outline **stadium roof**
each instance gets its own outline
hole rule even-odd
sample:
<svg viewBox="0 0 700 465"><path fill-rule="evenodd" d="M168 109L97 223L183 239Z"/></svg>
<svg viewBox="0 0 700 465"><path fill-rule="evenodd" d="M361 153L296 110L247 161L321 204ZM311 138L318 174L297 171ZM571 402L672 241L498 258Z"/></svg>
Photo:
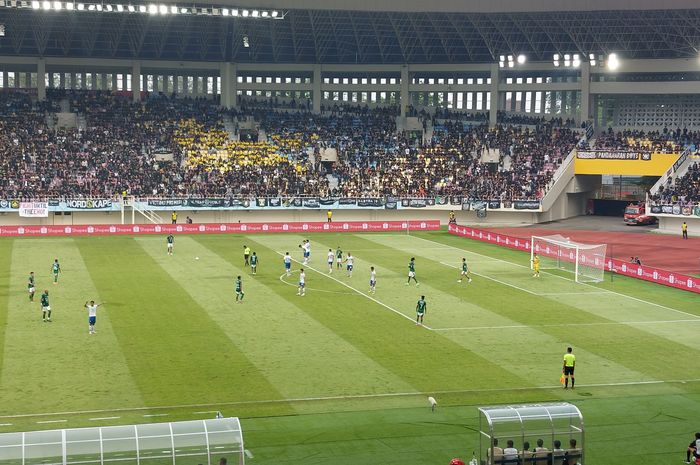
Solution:
<svg viewBox="0 0 700 465"><path fill-rule="evenodd" d="M250 1L246 6L263 5L281 9L285 19L272 20L206 15L158 15L77 11L45 11L28 8L0 8L0 24L5 24L5 37L0 37L0 55L78 57L278 63L400 64L405 63L481 63L498 61L499 55L524 53L532 61L551 61L554 53L616 53L626 58L697 58L700 45L700 3L690 9L688 0L668 2L682 9L650 10L651 1L606 0L605 4L617 10L595 10L603 6L603 0L566 1L568 11L544 11L547 4L562 7L562 1L542 0L497 0L486 2L443 0L434 2L381 0L367 1L327 0L322 4L329 9L282 9L287 0ZM501 10L513 5L528 6L529 12L479 12L485 9ZM434 11L368 11L372 9L386 9L398 6L416 10L429 4ZM318 4L313 0L298 0L295 5ZM474 12L446 12L459 6ZM338 9L351 4L364 10Z"/></svg>

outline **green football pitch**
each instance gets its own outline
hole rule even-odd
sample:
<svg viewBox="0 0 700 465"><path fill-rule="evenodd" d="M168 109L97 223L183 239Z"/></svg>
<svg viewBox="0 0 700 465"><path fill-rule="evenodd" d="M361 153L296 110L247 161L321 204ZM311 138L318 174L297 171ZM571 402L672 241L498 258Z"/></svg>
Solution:
<svg viewBox="0 0 700 465"><path fill-rule="evenodd" d="M306 268L307 296L297 296L298 260L290 277L285 276L281 254L287 251L301 261L301 234L176 236L174 256L167 256L165 236L0 239L0 432L211 418L216 411L241 418L251 464L447 464L452 457L470 458L478 443L478 405L550 401L572 401L582 410L585 420L587 464L642 463L646 465L680 463L693 433L700 428L700 299L698 295L616 276L596 285L576 284L570 275L545 272L540 279L532 278L527 254L448 235L445 231L409 234L311 234L313 260ZM570 344L577 357L576 390L564 390L559 383L563 353ZM352 279L342 270L327 271L327 251L338 246L356 258ZM89 335L84 302L90 299L107 303L98 310L97 334ZM257 277L243 266L243 245L247 245L261 257ZM48 288L54 321L42 322L38 295ZM473 273L473 283L457 283L461 258L466 257ZM425 326L415 325L415 305L422 294L427 298ZM28 303L26 278L31 270L37 274L36 303ZM419 287L406 285L408 260L414 256ZM234 277L243 276L245 303L235 304ZM377 269L377 294L368 294L369 266ZM52 285L51 264L58 257L63 270L57 285ZM434 413L428 408L427 395L435 396L439 405Z"/></svg>

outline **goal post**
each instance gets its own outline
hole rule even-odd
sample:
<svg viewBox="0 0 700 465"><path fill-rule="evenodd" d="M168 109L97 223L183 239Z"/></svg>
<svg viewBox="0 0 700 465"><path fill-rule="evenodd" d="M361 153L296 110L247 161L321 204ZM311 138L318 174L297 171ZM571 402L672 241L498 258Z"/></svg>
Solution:
<svg viewBox="0 0 700 465"><path fill-rule="evenodd" d="M533 265L534 254L537 254L540 262L540 269L554 269L563 270L574 274L575 282L603 282L604 276L607 244L587 244L573 241L566 237L559 235L549 236L531 236L531 269Z"/></svg>

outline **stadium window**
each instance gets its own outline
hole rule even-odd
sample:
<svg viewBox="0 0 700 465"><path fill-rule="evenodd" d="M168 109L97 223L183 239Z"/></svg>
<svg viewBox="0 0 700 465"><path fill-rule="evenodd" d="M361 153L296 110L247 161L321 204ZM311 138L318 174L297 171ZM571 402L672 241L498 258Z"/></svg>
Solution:
<svg viewBox="0 0 700 465"><path fill-rule="evenodd" d="M468 92L466 93L467 99L467 107L465 107L469 110L472 110L473 108L473 92Z"/></svg>
<svg viewBox="0 0 700 465"><path fill-rule="evenodd" d="M154 85L153 75L149 74L150 75L146 75L146 90L149 92L153 92L154 90L153 83Z"/></svg>
<svg viewBox="0 0 700 465"><path fill-rule="evenodd" d="M336 77L334 77L332 83L336 85L340 84L340 79Z"/></svg>
<svg viewBox="0 0 700 465"><path fill-rule="evenodd" d="M342 84L345 85L349 84L349 79L347 78L343 78L342 80Z"/></svg>
<svg viewBox="0 0 700 465"><path fill-rule="evenodd" d="M257 90L254 92L256 97L264 96L263 95L263 91L259 90Z"/></svg>
<svg viewBox="0 0 700 465"><path fill-rule="evenodd" d="M50 87L51 79L50 73L46 73L44 74L45 82L45 87L48 88ZM1 72L0 74L2 74ZM0 87L2 87L1 85Z"/></svg>
<svg viewBox="0 0 700 465"><path fill-rule="evenodd" d="M419 85L424 85L425 83L425 78L418 78L417 80Z"/></svg>
<svg viewBox="0 0 700 465"><path fill-rule="evenodd" d="M37 73L30 73L30 87L32 88L36 88L38 87L37 82Z"/></svg>
<svg viewBox="0 0 700 465"><path fill-rule="evenodd" d="M338 101L339 99L339 92L335 91L331 93L333 94L332 95L331 100L334 101Z"/></svg>
<svg viewBox="0 0 700 465"><path fill-rule="evenodd" d="M271 97L273 96L271 91L265 91L265 97L269 99L269 98L273 98Z"/></svg>
<svg viewBox="0 0 700 465"><path fill-rule="evenodd" d="M351 102L356 103L358 102L358 93L356 92L351 92L350 94L351 98Z"/></svg>
<svg viewBox="0 0 700 465"><path fill-rule="evenodd" d="M477 78L477 82L476 80L477 85L483 85L484 81L483 78Z"/></svg>
<svg viewBox="0 0 700 465"><path fill-rule="evenodd" d="M543 82L543 78L541 77L537 77L536 79L536 83L539 84L541 84Z"/></svg>
<svg viewBox="0 0 700 465"><path fill-rule="evenodd" d="M237 90L236 93L237 96L239 96L243 95L243 91L239 90Z"/></svg>
<svg viewBox="0 0 700 465"><path fill-rule="evenodd" d="M267 76L266 78L265 76L265 83L270 84L273 82L272 78L271 76Z"/></svg>
<svg viewBox="0 0 700 465"><path fill-rule="evenodd" d="M483 93L481 92L477 92L476 95L477 98L476 103L476 109L478 110L482 110L483 108Z"/></svg>
<svg viewBox="0 0 700 465"><path fill-rule="evenodd" d="M435 81L435 79L433 78L428 78L428 80L427 80L429 85L434 85Z"/></svg>
<svg viewBox="0 0 700 465"><path fill-rule="evenodd" d="M463 109L463 94L462 92L458 92L456 95L456 109Z"/></svg>
<svg viewBox="0 0 700 465"><path fill-rule="evenodd" d="M449 78L448 80L447 78L447 83L448 85L452 85L454 84L454 80L453 78Z"/></svg>
<svg viewBox="0 0 700 465"><path fill-rule="evenodd" d="M191 76L187 76L186 79L187 86L186 93L189 94L193 94L194 92L194 78Z"/></svg>
<svg viewBox="0 0 700 465"><path fill-rule="evenodd" d="M346 102L349 101L348 92L343 92L342 95L342 101Z"/></svg>
<svg viewBox="0 0 700 465"><path fill-rule="evenodd" d="M205 93L204 86L204 77L200 76L196 76L196 85L195 92L198 94L203 94Z"/></svg>
<svg viewBox="0 0 700 465"><path fill-rule="evenodd" d="M330 84L331 81L330 78L326 78L328 77L324 78L323 79L323 83L326 84Z"/></svg>
<svg viewBox="0 0 700 465"><path fill-rule="evenodd" d="M491 106L491 95L490 91L485 93L486 97L486 101L485 110L490 110Z"/></svg>
<svg viewBox="0 0 700 465"><path fill-rule="evenodd" d="M473 85L474 83L474 79L472 78L468 78L467 81L467 85Z"/></svg>
<svg viewBox="0 0 700 465"><path fill-rule="evenodd" d="M444 85L445 83L445 82L444 78L438 78L437 83L439 85Z"/></svg>
<svg viewBox="0 0 700 465"><path fill-rule="evenodd" d="M26 88L26 73L24 73L20 72L19 74L18 72L18 87L21 88Z"/></svg>
<svg viewBox="0 0 700 465"><path fill-rule="evenodd" d="M366 92L361 92L360 99L361 102L366 103L368 100L368 93Z"/></svg>
<svg viewBox="0 0 700 465"><path fill-rule="evenodd" d="M239 83L243 83L243 76L239 76L241 75L237 76L237 82Z"/></svg>
<svg viewBox="0 0 700 465"><path fill-rule="evenodd" d="M159 76L153 76L153 90L156 91L163 91L163 82L164 80L162 75L157 75Z"/></svg>
<svg viewBox="0 0 700 465"><path fill-rule="evenodd" d="M372 85L376 85L377 83L377 78L371 78L370 80L370 84Z"/></svg>
<svg viewBox="0 0 700 465"><path fill-rule="evenodd" d="M448 93L447 94L447 107L448 109L452 109L453 108L454 98L454 93L450 92Z"/></svg>
<svg viewBox="0 0 700 465"><path fill-rule="evenodd" d="M532 110L532 92L526 92L525 95L525 112L529 114Z"/></svg>
<svg viewBox="0 0 700 465"><path fill-rule="evenodd" d="M366 78L362 78L361 80L361 84L363 85L367 85L368 83L368 79Z"/></svg>
<svg viewBox="0 0 700 465"><path fill-rule="evenodd" d="M245 76L245 82L249 84L253 82L253 77L251 76Z"/></svg>
<svg viewBox="0 0 700 465"><path fill-rule="evenodd" d="M458 86L459 85L463 85L464 83L464 79L462 78L457 78L456 82Z"/></svg>
<svg viewBox="0 0 700 465"><path fill-rule="evenodd" d="M387 93L385 92L381 92L380 95L380 102L385 103L387 100Z"/></svg>
<svg viewBox="0 0 700 465"><path fill-rule="evenodd" d="M397 78L391 78L390 77L389 82L391 85L396 85L397 83Z"/></svg>
<svg viewBox="0 0 700 465"><path fill-rule="evenodd" d="M216 78L216 89L215 93L218 95L222 94L221 93L221 78L222 77L218 76Z"/></svg>
<svg viewBox="0 0 700 465"><path fill-rule="evenodd" d="M554 92L554 105L553 112L556 114L561 114L562 106L562 92Z"/></svg>
<svg viewBox="0 0 700 465"><path fill-rule="evenodd" d="M326 91L324 91L323 94L323 100L329 100L330 98L330 92Z"/></svg>
<svg viewBox="0 0 700 465"><path fill-rule="evenodd" d="M214 84L213 80L213 76L208 76L207 79L206 89L206 93L211 95L212 94L214 93L214 89L213 88Z"/></svg>
<svg viewBox="0 0 700 465"><path fill-rule="evenodd" d="M517 79L516 77L516 84L523 84L523 79L522 77L518 77Z"/></svg>
<svg viewBox="0 0 700 465"><path fill-rule="evenodd" d="M351 84L352 83L353 85L357 85L358 83L358 78L352 78Z"/></svg>
<svg viewBox="0 0 700 465"><path fill-rule="evenodd" d="M552 83L552 78L551 76L547 76L545 82L548 83Z"/></svg>
<svg viewBox="0 0 700 465"><path fill-rule="evenodd" d="M370 101L371 103L375 103L377 101L377 97L376 92L371 92L370 95Z"/></svg>
<svg viewBox="0 0 700 465"><path fill-rule="evenodd" d="M253 91L251 90L247 90L246 92L246 96L253 96Z"/></svg>
<svg viewBox="0 0 700 465"><path fill-rule="evenodd" d="M0 71L0 88L3 88L5 83L4 77L5 75L4 71Z"/></svg>
<svg viewBox="0 0 700 465"><path fill-rule="evenodd" d="M184 77L182 76L177 76L176 79L176 87L173 91L178 94L182 94L184 91Z"/></svg>
<svg viewBox="0 0 700 465"><path fill-rule="evenodd" d="M486 80L486 84L490 85L491 83L491 79L489 76Z"/></svg>
<svg viewBox="0 0 700 465"><path fill-rule="evenodd" d="M126 86L125 86L127 91L131 91L132 89L132 76L131 74L127 74L126 77Z"/></svg>
<svg viewBox="0 0 700 465"><path fill-rule="evenodd" d="M536 92L535 95L535 101L534 112L539 114L540 112L541 114L542 106L542 92Z"/></svg>
<svg viewBox="0 0 700 465"><path fill-rule="evenodd" d="M64 73L63 76L64 76L63 87L65 89L71 89L71 73ZM14 84L10 86L14 88ZM11 74L14 76L14 73Z"/></svg>
<svg viewBox="0 0 700 465"><path fill-rule="evenodd" d="M117 91L121 91L124 90L123 87L123 75L118 73L117 75L116 73L116 89Z"/></svg>
<svg viewBox="0 0 700 465"><path fill-rule="evenodd" d="M282 78L278 76L278 77L275 78L275 83L277 84L281 84L282 82Z"/></svg>
<svg viewBox="0 0 700 465"><path fill-rule="evenodd" d="M522 97L522 92L516 92L515 95L515 111L517 112L521 112L522 110L522 102L523 104Z"/></svg>
<svg viewBox="0 0 700 465"><path fill-rule="evenodd" d="M532 84L533 82L533 78L531 77L527 77L525 82L527 83L525 84Z"/></svg>

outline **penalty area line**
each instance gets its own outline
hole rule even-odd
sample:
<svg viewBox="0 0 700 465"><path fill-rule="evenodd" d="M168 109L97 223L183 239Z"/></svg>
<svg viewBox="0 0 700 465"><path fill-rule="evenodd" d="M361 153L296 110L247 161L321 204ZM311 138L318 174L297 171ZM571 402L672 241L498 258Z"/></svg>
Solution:
<svg viewBox="0 0 700 465"><path fill-rule="evenodd" d="M342 400L357 400L379 398L404 397L449 394L465 394L489 392L500 392L538 390L562 390L561 384L554 385L490 388L478 388L458 390L426 391L362 394L352 395L307 397L301 398L258 400L202 404L191 404L164 406L156 406L83 411L5 415L0 418L18 418L63 415L77 415L93 413L127 412L132 411L198 408L269 404L311 402L316 402ZM683 384L700 382L700 378L692 379L629 381L625 382L578 384L577 387L609 387L672 384ZM54 423L65 422L68 420L53 420Z"/></svg>
<svg viewBox="0 0 700 465"><path fill-rule="evenodd" d="M309 265L305 265L297 259L291 259L295 262L302 266L336 282L352 290L356 293L363 296L372 301L384 307L394 313L412 322L412 324L415 320L407 315L382 302L371 296L359 290L336 278L326 273L314 268ZM428 330L433 330L429 326L423 325L419 325ZM280 256L284 256L284 254L277 252Z"/></svg>
<svg viewBox="0 0 700 465"><path fill-rule="evenodd" d="M533 325L509 325L487 326L458 327L442 328L433 328L433 331L457 331L461 330L465 331L474 330L489 330L512 329L516 329L558 327L575 327L598 326L634 325L655 324L693 323L700 323L700 320L694 319L690 320L686 319L680 319L678 320L657 320L635 321L609 322L574 323L547 324Z"/></svg>

